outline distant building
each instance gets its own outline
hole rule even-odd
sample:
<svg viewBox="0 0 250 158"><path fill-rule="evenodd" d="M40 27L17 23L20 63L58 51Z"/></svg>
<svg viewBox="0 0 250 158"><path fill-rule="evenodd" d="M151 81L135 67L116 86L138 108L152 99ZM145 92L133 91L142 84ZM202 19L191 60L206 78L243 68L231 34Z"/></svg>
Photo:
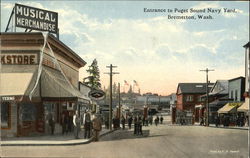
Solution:
<svg viewBox="0 0 250 158"><path fill-rule="evenodd" d="M210 123L214 123L214 118L216 114L217 116L217 111L222 107L229 101L228 96L228 80L217 80L216 82L211 89L209 93L209 111L210 115L209 121ZM203 100L202 104L199 104L195 106L195 122L201 122L201 118L203 117L204 119L204 114L206 107L205 101L207 96L205 94L201 96L201 100Z"/></svg>
<svg viewBox="0 0 250 158"><path fill-rule="evenodd" d="M176 109L173 109L172 115L174 115L175 117L172 116L172 123L181 123L181 119L185 119L185 123L191 124L194 123L194 118L193 118L195 111L195 105L200 104L204 101L201 100L201 96L205 94L206 94L206 83L179 83L177 88L177 92L176 94L177 98ZM213 84L214 83L209 83L209 90L212 88Z"/></svg>
<svg viewBox="0 0 250 158"><path fill-rule="evenodd" d="M241 76L242 77L239 77L232 79L229 80L228 91L229 89L229 98L233 99L233 101L237 102L241 102L245 100L244 96L243 95L245 91L245 78Z"/></svg>
<svg viewBox="0 0 250 158"><path fill-rule="evenodd" d="M170 108L170 106L171 96L161 96L157 94L151 94L153 95L146 93L148 94L144 94L141 96L136 96L136 102L135 104L143 106L144 105L156 105L160 107L161 108Z"/></svg>

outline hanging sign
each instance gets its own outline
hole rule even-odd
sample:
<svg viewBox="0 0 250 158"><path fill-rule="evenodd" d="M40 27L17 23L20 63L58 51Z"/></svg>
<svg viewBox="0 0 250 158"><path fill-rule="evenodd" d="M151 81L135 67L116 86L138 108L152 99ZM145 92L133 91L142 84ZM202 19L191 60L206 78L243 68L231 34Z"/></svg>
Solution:
<svg viewBox="0 0 250 158"><path fill-rule="evenodd" d="M104 99L105 95L105 94L106 93L101 90L91 90L89 93L89 97L94 100L99 100Z"/></svg>
<svg viewBox="0 0 250 158"><path fill-rule="evenodd" d="M46 31L53 33L57 33L58 31L58 13L50 11L40 9L23 5L19 4L15 4L15 23L16 27L18 27L35 30Z"/></svg>

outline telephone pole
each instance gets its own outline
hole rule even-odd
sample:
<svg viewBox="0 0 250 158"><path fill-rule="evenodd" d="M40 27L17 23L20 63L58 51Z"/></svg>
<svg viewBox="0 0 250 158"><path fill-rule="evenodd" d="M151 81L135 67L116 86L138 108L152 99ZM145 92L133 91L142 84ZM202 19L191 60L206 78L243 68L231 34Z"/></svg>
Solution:
<svg viewBox="0 0 250 158"><path fill-rule="evenodd" d="M215 70L210 70L207 68L204 70L199 70L202 71L206 72L206 112L207 110L206 119L206 126L209 126L209 95L208 92L209 94L208 89L208 83L209 85L208 80L208 73L209 71L213 71Z"/></svg>
<svg viewBox="0 0 250 158"><path fill-rule="evenodd" d="M120 83L118 83L118 100L119 110L118 114L119 120L120 122L121 114L121 110L120 97Z"/></svg>
<svg viewBox="0 0 250 158"><path fill-rule="evenodd" d="M109 73L105 73L105 74L109 74L110 76L110 98L109 113L109 129L112 130L112 78L113 74L120 74L117 72L113 72L113 68L117 68L117 66L113 66L111 63L110 66L105 66L108 68L110 68L110 72Z"/></svg>

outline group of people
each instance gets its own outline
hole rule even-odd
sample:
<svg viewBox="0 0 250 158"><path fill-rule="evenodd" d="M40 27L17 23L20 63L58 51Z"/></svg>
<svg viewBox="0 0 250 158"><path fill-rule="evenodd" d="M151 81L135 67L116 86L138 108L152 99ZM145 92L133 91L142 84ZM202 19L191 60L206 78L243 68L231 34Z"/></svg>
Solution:
<svg viewBox="0 0 250 158"><path fill-rule="evenodd" d="M222 126L227 127L231 124L235 124L233 125L241 127L245 126L248 126L249 125L248 121L249 122L248 116L239 115L235 116L234 120L232 117L231 120L229 115L222 115L221 117L217 116L215 116L215 124L217 128L220 125L224 125Z"/></svg>
<svg viewBox="0 0 250 158"><path fill-rule="evenodd" d="M156 116L154 120L153 117L152 115L145 117L141 115L137 115L133 117L132 115L129 115L127 119L123 116L122 116L120 121L118 118L114 118L113 121L113 125L114 129L119 128L121 123L123 131L125 128L126 121L128 124L128 128L131 129L132 127L132 123L134 123L134 134L137 135L143 135L142 126L144 126L153 125L153 120L156 126L160 123L162 124L164 119L163 120L163 116Z"/></svg>
<svg viewBox="0 0 250 158"><path fill-rule="evenodd" d="M228 115L220 115L222 116L215 115L214 117L214 121L213 121L216 127L220 127L218 126L223 125L224 127L228 127L231 124L235 124L233 125L241 127L244 126L249 126L249 121L248 116L243 117L245 116L239 115L235 116L235 118L231 117ZM200 125L205 125L206 119L205 117L201 117L200 120Z"/></svg>
<svg viewBox="0 0 250 158"><path fill-rule="evenodd" d="M97 115L93 115L89 112L87 112L83 115L82 120L79 116L78 112L76 110L72 118L71 116L64 114L66 113L62 113L61 118L62 132L63 136L65 134L67 134L72 131L72 125L74 130L74 135L77 140L79 137L79 133L81 129L81 124L83 125L84 129L84 137L85 139L89 139L92 135L93 136L95 141L98 141L99 139L99 134L102 129L102 124L101 120ZM55 129L55 119L53 115L51 114L50 113L48 117L48 121L50 128L51 133L53 136Z"/></svg>
<svg viewBox="0 0 250 158"><path fill-rule="evenodd" d="M98 141L99 139L99 134L102 129L102 122L98 115L93 115L93 119L91 119L91 114L88 112L87 111L84 115L83 119L84 131L84 137L85 139L90 138L93 133L93 139L94 141ZM73 117L73 120L75 132L75 138L77 139L79 138L79 134L78 134L80 130L80 119L78 115L78 112L76 111ZM92 134L91 132L92 130Z"/></svg>

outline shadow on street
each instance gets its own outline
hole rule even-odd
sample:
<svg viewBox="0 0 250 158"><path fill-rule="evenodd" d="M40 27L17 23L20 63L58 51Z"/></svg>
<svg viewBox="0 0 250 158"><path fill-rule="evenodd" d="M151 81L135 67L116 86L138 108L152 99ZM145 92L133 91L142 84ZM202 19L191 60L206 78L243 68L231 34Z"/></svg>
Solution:
<svg viewBox="0 0 250 158"><path fill-rule="evenodd" d="M165 135L150 135L150 130L143 130L143 135L136 135L135 136L134 131L124 130L119 130L109 135L103 136L105 137L100 138L100 141L113 141L125 139L138 139L145 138L154 137L167 136Z"/></svg>

